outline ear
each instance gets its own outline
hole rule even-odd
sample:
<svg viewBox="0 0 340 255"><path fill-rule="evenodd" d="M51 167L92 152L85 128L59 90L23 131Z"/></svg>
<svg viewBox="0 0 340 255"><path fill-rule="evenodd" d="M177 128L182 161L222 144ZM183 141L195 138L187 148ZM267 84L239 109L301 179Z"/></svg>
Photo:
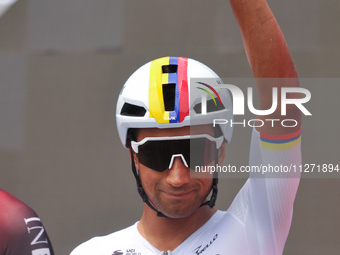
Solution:
<svg viewBox="0 0 340 255"><path fill-rule="evenodd" d="M226 142L223 142L221 146L218 151L218 164L221 165L223 164L225 157L226 148L225 150Z"/></svg>

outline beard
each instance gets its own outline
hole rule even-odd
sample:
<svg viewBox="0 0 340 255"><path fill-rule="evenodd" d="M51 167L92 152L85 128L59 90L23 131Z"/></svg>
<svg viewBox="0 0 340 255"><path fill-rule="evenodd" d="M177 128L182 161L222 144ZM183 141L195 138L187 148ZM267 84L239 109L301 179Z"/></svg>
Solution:
<svg viewBox="0 0 340 255"><path fill-rule="evenodd" d="M188 217L195 213L206 199L210 191L206 192L208 194L202 194L201 187L199 184L189 187L183 187L177 188L168 186L164 187L160 184L156 186L156 191L154 195L147 195L150 201L157 210L165 215L170 218L179 219ZM188 193L188 195L184 195L184 197L179 196L177 197L168 194L185 194Z"/></svg>

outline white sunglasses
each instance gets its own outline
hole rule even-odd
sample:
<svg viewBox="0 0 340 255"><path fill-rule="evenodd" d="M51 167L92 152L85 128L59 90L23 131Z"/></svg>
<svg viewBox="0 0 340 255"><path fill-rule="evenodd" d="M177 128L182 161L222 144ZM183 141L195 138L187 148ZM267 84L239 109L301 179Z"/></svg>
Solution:
<svg viewBox="0 0 340 255"><path fill-rule="evenodd" d="M205 139L215 143L216 150L220 148L224 140L223 136L215 138L207 134L201 134L197 135L174 136L166 137L146 137L139 142L131 141L131 146L134 152L138 154L139 161L144 165L157 171L161 172L171 168L176 157L180 157L186 167L189 167L188 160L190 163L190 149L197 151L199 155L195 156L194 161L195 165L199 164L201 166L212 161L215 157L210 155L208 158L204 155L207 144ZM139 147L144 148L139 151ZM204 162L204 160L209 161L209 162ZM210 144L210 148L213 144Z"/></svg>

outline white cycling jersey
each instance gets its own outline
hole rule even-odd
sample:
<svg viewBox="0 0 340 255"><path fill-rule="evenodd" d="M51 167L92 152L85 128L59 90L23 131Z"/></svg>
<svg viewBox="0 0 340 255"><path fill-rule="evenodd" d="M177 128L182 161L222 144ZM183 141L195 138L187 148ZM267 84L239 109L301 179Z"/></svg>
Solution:
<svg viewBox="0 0 340 255"><path fill-rule="evenodd" d="M250 177L237 195L227 211L218 211L199 229L190 236L173 251L159 251L143 238L137 229L138 222L127 228L102 237L95 237L77 247L70 255L193 255L197 254L210 255L275 255L282 254L291 224L293 205L299 182L300 173L294 171L295 166L301 165L301 153L300 149L301 131L285 135L269 135L261 134L254 129L252 136L249 166L256 166L263 170L266 166L268 171L290 171L290 173L285 173L285 178L266 178L269 174L260 174L262 178L255 178L255 173L250 173Z"/></svg>

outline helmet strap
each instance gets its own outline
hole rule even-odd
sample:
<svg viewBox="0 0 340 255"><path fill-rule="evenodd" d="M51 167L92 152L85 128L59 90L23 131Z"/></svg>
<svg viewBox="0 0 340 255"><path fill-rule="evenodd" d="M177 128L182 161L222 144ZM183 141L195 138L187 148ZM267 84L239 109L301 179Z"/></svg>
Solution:
<svg viewBox="0 0 340 255"><path fill-rule="evenodd" d="M139 175L135 166L133 154L131 148L130 150L132 166L132 171L136 180L137 186L137 188L138 192L142 199L144 203L145 203L152 209L156 212L157 212L157 216L162 217L167 217L162 213L157 210L150 202L142 186L141 180Z"/></svg>
<svg viewBox="0 0 340 255"><path fill-rule="evenodd" d="M207 201L200 205L200 207L204 206L205 205L209 205L210 208L213 208L215 205L217 197L218 191L218 172L214 172L214 175L212 187L212 194L210 200ZM218 164L218 149L215 148L215 164Z"/></svg>

